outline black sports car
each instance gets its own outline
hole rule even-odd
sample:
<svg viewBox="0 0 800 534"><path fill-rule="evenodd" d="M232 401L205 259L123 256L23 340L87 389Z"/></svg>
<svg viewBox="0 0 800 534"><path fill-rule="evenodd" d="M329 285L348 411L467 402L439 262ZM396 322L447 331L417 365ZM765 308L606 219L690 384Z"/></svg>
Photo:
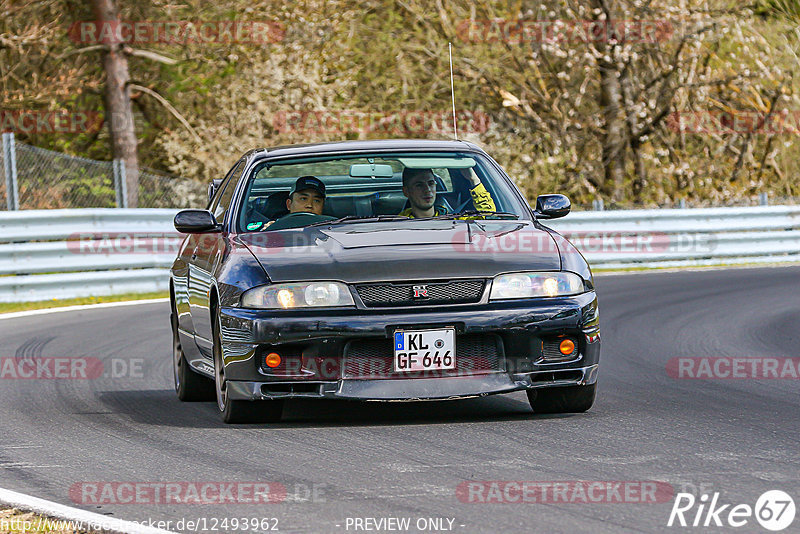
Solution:
<svg viewBox="0 0 800 534"><path fill-rule="evenodd" d="M563 195L540 195L534 211L500 166L479 147L460 141L392 140L301 145L248 151L223 178L210 186L208 210L183 210L175 216L175 228L186 235L170 273L175 388L181 401L215 400L226 423L279 421L284 399L300 397L384 401L463 398L525 390L535 413L584 412L594 401L600 348L597 300L588 263L568 241L538 221L567 215L571 206Z"/></svg>

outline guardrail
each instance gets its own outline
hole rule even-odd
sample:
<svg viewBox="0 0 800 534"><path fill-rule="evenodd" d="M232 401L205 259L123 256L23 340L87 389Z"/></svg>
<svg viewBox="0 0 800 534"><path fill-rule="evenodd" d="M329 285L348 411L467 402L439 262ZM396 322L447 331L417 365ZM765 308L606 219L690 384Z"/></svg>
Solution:
<svg viewBox="0 0 800 534"><path fill-rule="evenodd" d="M104 209L35 210L0 212L0 302L19 302L131 293L167 291L169 286L169 268L174 260L181 238L172 225L176 209Z"/></svg>
<svg viewBox="0 0 800 534"><path fill-rule="evenodd" d="M575 212L562 219L542 222L571 240L581 251L595 269L615 269L668 267L800 261L800 206L765 206L758 207L606 211L602 212Z"/></svg>
<svg viewBox="0 0 800 534"><path fill-rule="evenodd" d="M167 291L168 273L181 239L172 226L175 209L76 209L72 210L35 210L0 213L0 302L17 302L129 293ZM800 206L768 206L770 207L575 212L563 219L544 222L575 243L595 269L612 269L800 261Z"/></svg>

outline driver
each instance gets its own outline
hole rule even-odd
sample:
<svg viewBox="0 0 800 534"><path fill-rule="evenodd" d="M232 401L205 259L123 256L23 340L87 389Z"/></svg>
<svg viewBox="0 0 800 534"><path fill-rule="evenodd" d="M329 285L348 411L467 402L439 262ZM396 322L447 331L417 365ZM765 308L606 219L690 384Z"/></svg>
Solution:
<svg viewBox="0 0 800 534"><path fill-rule="evenodd" d="M337 219L331 216L322 215L326 194L325 184L313 175L299 177L286 202L289 213L266 225L263 229L275 230L301 227L313 223ZM294 217L293 214L306 214L310 217Z"/></svg>
<svg viewBox="0 0 800 534"><path fill-rule="evenodd" d="M302 212L311 213L318 215L322 215L326 192L324 182L313 176L305 176L298 178L290 195L286 202L289 213L298 213Z"/></svg>
<svg viewBox="0 0 800 534"><path fill-rule="evenodd" d="M431 169L419 169L406 167L403 171L402 178L403 185L402 192L409 200L410 207L402 211L399 215L414 218L431 217L443 215L449 212L448 207L444 205L435 205L436 197L436 177ZM470 193L476 211L496 212L496 208L493 198L475 173L471 169L466 177L470 183Z"/></svg>

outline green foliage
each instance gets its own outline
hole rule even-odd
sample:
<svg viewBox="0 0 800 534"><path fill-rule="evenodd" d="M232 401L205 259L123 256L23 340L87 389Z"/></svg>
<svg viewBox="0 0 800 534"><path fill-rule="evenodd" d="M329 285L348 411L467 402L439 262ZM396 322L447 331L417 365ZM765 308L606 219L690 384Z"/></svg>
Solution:
<svg viewBox="0 0 800 534"><path fill-rule="evenodd" d="M149 293L134 294L136 293L102 296L94 296L70 299L54 299L43 301L26 302L16 303L0 303L0 314L5 313L70 306L85 305L113 302L124 302L138 300L163 299L169 298L169 292L153 292Z"/></svg>
<svg viewBox="0 0 800 534"><path fill-rule="evenodd" d="M800 0L761 0L756 3L755 13L766 18L771 18L784 17L797 20L800 19Z"/></svg>

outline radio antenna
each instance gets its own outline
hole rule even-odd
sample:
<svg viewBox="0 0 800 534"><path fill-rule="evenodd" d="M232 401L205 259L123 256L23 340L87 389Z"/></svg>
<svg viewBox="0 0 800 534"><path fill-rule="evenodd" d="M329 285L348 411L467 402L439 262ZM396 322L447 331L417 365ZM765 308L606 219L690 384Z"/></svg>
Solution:
<svg viewBox="0 0 800 534"><path fill-rule="evenodd" d="M454 139L458 141L457 129L456 118L455 97L454 88L453 67L452 62L452 47L451 42L448 43L450 70L451 91L452 105L453 117Z"/></svg>

